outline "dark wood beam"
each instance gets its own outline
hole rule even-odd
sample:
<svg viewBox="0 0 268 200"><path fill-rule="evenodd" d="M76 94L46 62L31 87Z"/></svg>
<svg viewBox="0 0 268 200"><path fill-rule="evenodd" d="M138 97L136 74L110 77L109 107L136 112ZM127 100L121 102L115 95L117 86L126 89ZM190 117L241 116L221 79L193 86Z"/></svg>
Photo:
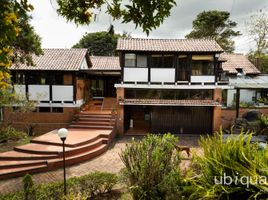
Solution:
<svg viewBox="0 0 268 200"><path fill-rule="evenodd" d="M237 88L236 91L236 118L240 117L239 116L240 102L240 89Z"/></svg>

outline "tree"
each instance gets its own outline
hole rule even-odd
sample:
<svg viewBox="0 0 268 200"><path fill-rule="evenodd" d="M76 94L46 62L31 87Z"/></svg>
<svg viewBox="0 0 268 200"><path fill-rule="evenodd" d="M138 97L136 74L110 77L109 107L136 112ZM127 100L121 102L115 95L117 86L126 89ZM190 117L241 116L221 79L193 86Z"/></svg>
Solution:
<svg viewBox="0 0 268 200"><path fill-rule="evenodd" d="M33 27L29 23L30 17L27 13L34 9L32 5L28 4L27 0L20 0L20 2L16 0L1 0L0 13L0 96L3 96L10 85L10 76L8 68L10 67L12 63L21 62L28 64L33 64L31 58L32 53L39 55L42 53L41 44L41 40L39 36L35 33Z"/></svg>
<svg viewBox="0 0 268 200"><path fill-rule="evenodd" d="M118 38L123 37L119 34L110 34L107 32L97 32L93 33L87 33L82 37L78 43L73 46L73 48L86 48L88 49L90 54L92 55L103 56L108 56L115 55L116 53L116 47Z"/></svg>
<svg viewBox="0 0 268 200"><path fill-rule="evenodd" d="M234 42L231 37L233 37L241 35L239 31L232 30L236 27L237 23L229 19L230 15L230 13L225 11L220 11L214 10L212 11L204 11L198 14L196 18L193 22L193 29L190 33L186 35L186 38L192 38L197 39L195 38L215 39L223 49L227 52L233 52L235 48L234 46Z"/></svg>
<svg viewBox="0 0 268 200"><path fill-rule="evenodd" d="M267 40L268 36L268 17L267 13L263 12L259 12L259 13L252 15L250 18L246 23L247 27L247 31L250 37L251 38L255 41L256 47L256 52L259 56L261 54L268 48L268 44Z"/></svg>
<svg viewBox="0 0 268 200"><path fill-rule="evenodd" d="M170 16L170 12L172 7L176 5L176 0L153 0L155 1L147 0L133 0L129 1L119 0L114 0L110 1L102 0L97 1L95 0L55 0L58 4L59 8L57 10L60 15L65 17L69 21L73 21L77 24L89 24L94 18L94 9L100 9L102 5L107 5L107 13L115 19L122 19L122 22L125 23L133 22L137 26L141 27L148 35L151 30L157 28L163 23L164 19Z"/></svg>
<svg viewBox="0 0 268 200"><path fill-rule="evenodd" d="M258 12L260 13L253 14L250 18L246 23L247 30L246 28L246 30L249 36L249 37L253 39L255 43L255 50L253 50L249 53L249 57L250 57L252 62L256 64L254 65L258 67L257 68L263 72L267 73L268 71L268 56L265 54L268 49L268 40L267 42L268 34L268 17L267 13L263 12Z"/></svg>

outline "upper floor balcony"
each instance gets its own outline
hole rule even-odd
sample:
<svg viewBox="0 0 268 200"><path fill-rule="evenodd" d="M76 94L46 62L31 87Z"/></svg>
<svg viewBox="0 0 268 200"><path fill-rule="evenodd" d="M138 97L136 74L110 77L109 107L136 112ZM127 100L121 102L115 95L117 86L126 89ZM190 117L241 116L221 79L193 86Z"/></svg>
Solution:
<svg viewBox="0 0 268 200"><path fill-rule="evenodd" d="M152 83L169 84L173 83L182 84L214 84L218 82L220 75L220 63L217 59L218 55L214 54L202 54L198 55L188 54L146 54L126 53L121 56L122 62L122 81L125 83Z"/></svg>

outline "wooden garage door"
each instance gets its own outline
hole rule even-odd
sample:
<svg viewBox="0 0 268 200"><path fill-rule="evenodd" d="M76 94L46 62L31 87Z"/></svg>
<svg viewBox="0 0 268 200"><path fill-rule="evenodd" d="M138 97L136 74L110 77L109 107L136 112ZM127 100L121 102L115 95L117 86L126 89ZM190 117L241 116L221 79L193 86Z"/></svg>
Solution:
<svg viewBox="0 0 268 200"><path fill-rule="evenodd" d="M211 134L212 130L212 107L152 107L152 114L151 125L153 133L161 133L161 134L169 132L175 134Z"/></svg>

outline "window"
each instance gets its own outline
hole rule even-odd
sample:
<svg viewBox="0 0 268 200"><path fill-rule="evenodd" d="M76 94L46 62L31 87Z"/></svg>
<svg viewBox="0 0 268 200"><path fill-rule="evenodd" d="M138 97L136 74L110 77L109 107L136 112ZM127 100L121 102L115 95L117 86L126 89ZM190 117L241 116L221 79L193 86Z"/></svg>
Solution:
<svg viewBox="0 0 268 200"><path fill-rule="evenodd" d="M152 55L151 60L151 67L156 68L173 68L174 64L173 66L173 55L165 55L157 54L159 55L155 54L157 55Z"/></svg>
<svg viewBox="0 0 268 200"><path fill-rule="evenodd" d="M25 74L20 72L17 72L15 76L15 84L24 85L25 83Z"/></svg>
<svg viewBox="0 0 268 200"><path fill-rule="evenodd" d="M125 54L125 67L147 67L147 55L137 54L138 55L134 54Z"/></svg>
<svg viewBox="0 0 268 200"><path fill-rule="evenodd" d="M147 56L145 55L137 55L137 67L147 67Z"/></svg>
<svg viewBox="0 0 268 200"><path fill-rule="evenodd" d="M55 72L51 77L52 83L54 85L63 85L63 74L59 72Z"/></svg>
<svg viewBox="0 0 268 200"><path fill-rule="evenodd" d="M179 55L178 58L178 73L177 71L178 75L178 81L187 81L188 79L188 67L187 62L188 64L187 59L188 61L187 57L188 59L187 55Z"/></svg>
<svg viewBox="0 0 268 200"><path fill-rule="evenodd" d="M179 100L192 99L211 100L212 100L213 96L213 90L171 90L151 89L135 89L137 90L131 89L126 89L125 96L126 98L131 99L167 99L171 100L174 99Z"/></svg>
<svg viewBox="0 0 268 200"><path fill-rule="evenodd" d="M39 107L39 112L50 112L50 107Z"/></svg>
<svg viewBox="0 0 268 200"><path fill-rule="evenodd" d="M136 55L134 54L125 54L125 67L135 67L136 65Z"/></svg>
<svg viewBox="0 0 268 200"><path fill-rule="evenodd" d="M63 108L61 107L53 107L52 110L52 112L59 113L63 113Z"/></svg>
<svg viewBox="0 0 268 200"><path fill-rule="evenodd" d="M211 55L195 55L193 56L192 57L192 75L196 76L203 75L214 75L214 69L213 56Z"/></svg>

